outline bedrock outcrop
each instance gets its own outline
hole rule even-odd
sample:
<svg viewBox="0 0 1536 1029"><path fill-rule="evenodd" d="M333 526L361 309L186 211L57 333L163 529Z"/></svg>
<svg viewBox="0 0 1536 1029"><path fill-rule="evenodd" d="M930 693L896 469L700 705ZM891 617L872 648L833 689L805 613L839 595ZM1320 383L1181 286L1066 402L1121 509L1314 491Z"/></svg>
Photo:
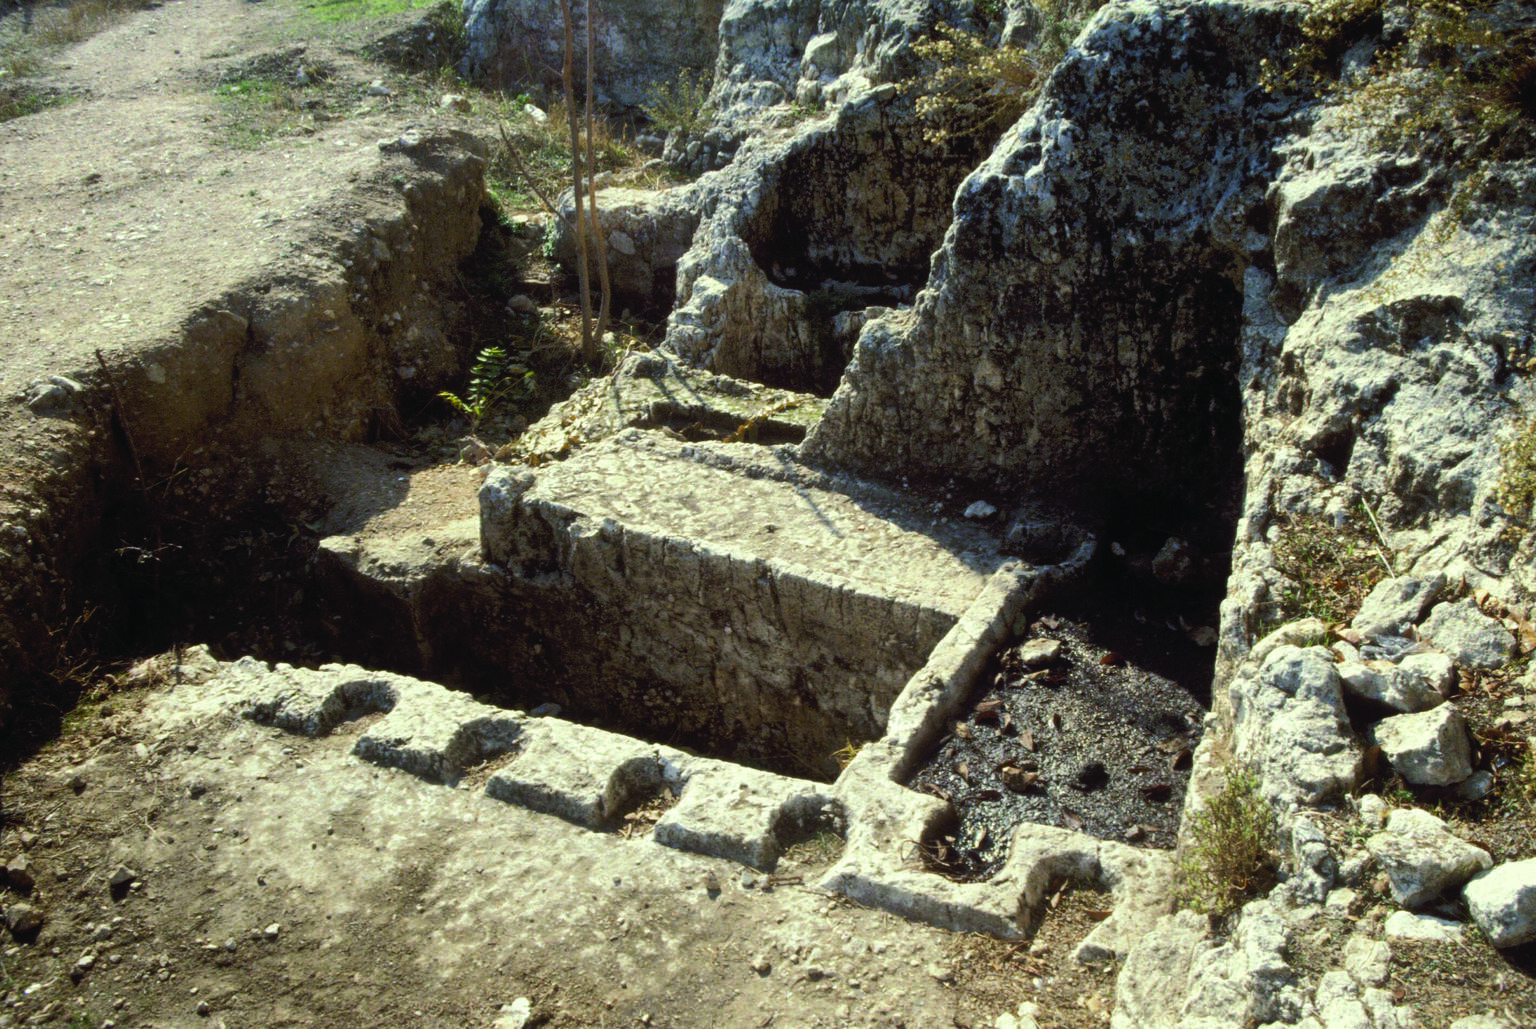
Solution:
<svg viewBox="0 0 1536 1029"><path fill-rule="evenodd" d="M1296 18L1289 8L1214 3L1181 5L1117 5L1103 9L1056 71L1040 100L955 194L954 217L926 288L911 310L887 313L868 324L827 416L806 443L814 458L894 474L958 475L1026 488L1100 494L1130 480L1167 497L1228 476L1240 444L1240 404L1236 379L1244 271L1268 245L1260 225L1270 153L1292 123L1293 110L1257 87L1261 60L1286 46Z"/></svg>

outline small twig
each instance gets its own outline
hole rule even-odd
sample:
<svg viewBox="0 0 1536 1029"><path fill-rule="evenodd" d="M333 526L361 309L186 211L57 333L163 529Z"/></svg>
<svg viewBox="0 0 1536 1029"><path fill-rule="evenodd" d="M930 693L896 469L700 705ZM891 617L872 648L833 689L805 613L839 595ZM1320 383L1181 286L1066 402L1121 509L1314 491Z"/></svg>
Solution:
<svg viewBox="0 0 1536 1029"><path fill-rule="evenodd" d="M1366 514L1375 532L1380 545L1377 549L1377 554L1389 576L1396 576L1396 572L1386 554L1386 550L1390 549L1377 519L1366 500L1362 497L1360 501L1362 508Z"/></svg>
<svg viewBox="0 0 1536 1029"><path fill-rule="evenodd" d="M572 232L576 231L575 225L569 218L565 217L549 199L518 156L511 142L504 124L498 124L499 133L508 156L519 175L523 177L530 189L550 214L557 218Z"/></svg>

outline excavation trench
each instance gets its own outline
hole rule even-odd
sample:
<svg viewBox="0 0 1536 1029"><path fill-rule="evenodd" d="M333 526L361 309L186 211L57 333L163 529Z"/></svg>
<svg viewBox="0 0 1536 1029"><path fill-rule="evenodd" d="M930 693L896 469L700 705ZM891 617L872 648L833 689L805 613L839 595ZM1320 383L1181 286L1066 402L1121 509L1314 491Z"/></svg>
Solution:
<svg viewBox="0 0 1536 1029"><path fill-rule="evenodd" d="M447 382L454 350L479 344L475 319L425 340L400 325L396 293L420 309L436 299L378 256L358 322L352 362L328 371L327 432L263 435L261 413L297 382L314 391L314 370L278 330L296 325L324 340L351 312L333 292L284 298L280 316L248 317L235 386L251 409L208 446L171 450L174 440L156 441L151 473L106 505L99 560L113 582L98 596L120 612L122 650L138 653L208 641L219 656L312 666L340 661L440 682L507 708L548 714L798 778L831 782L858 747L885 736L893 705L997 574L1014 560L1048 564L1066 555L1021 545L1004 496L997 517L968 518L969 488L896 488L805 465L794 446L821 414L817 398L685 370L660 357L645 358L589 391L593 409L619 412L600 433L560 415L529 433L565 436L537 460L485 470L444 464L419 446L351 440L400 432L399 410ZM792 163L752 231L759 271L808 318L832 320L904 300L926 278L928 254L947 222L952 182L927 176L904 212L823 211L804 182L825 180L864 151L853 144L808 150ZM1183 787L1170 780L1156 816L1061 802L1032 806L1028 790L963 797L950 732L903 781L949 800L957 829L929 840L945 873L980 880L997 868L1012 823L1043 820L1116 839L1139 825L1142 844L1168 846ZM1170 527L1096 525L1127 544L1101 558L1118 579L1077 602L1090 607L1155 572L1166 536L1198 536L1207 555L1230 544L1231 522L1213 527L1169 510ZM1209 661L1188 676L1168 675L1152 692L1167 717L1141 726L1155 744L1185 740L1209 689ZM1205 557L1179 574L1199 598L1173 612L1188 628L1210 626L1225 568ZM998 683L1014 639L942 719L970 723ZM1052 700L1013 713L1013 729L1044 717L1035 746L1096 729L1084 706L1075 724L1051 724ZM841 343L781 379L827 392L847 359ZM996 777L1020 739L998 721L972 733ZM605 819L657 801L657 785L639 771ZM1048 774L1099 791L1087 756ZM377 255L411 251L398 240L380 248L360 229L360 247ZM616 396L645 377L656 388L635 400ZM827 831L810 813L787 835ZM1033 633L1058 610L1047 605L1031 613ZM126 447L112 461L128 483ZM372 373L347 385L357 366Z"/></svg>

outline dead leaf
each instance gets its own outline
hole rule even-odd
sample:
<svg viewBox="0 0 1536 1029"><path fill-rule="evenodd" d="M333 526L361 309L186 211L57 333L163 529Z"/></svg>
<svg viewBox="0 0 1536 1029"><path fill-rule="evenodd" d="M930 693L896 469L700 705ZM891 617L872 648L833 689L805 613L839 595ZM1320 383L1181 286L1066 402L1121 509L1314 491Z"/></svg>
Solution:
<svg viewBox="0 0 1536 1029"><path fill-rule="evenodd" d="M1035 772L1027 772L1012 764L1002 766L999 770L999 775L1004 786L1013 792L1022 794L1028 792L1038 781L1039 775Z"/></svg>
<svg viewBox="0 0 1536 1029"><path fill-rule="evenodd" d="M1067 808L1063 808L1061 813L1062 823L1064 827L1076 831L1083 829L1085 822L1083 818L1075 812Z"/></svg>
<svg viewBox="0 0 1536 1029"><path fill-rule="evenodd" d="M1021 746L1026 750L1032 752L1036 750L1036 744L1032 731L1026 730L1020 733L1019 739Z"/></svg>
<svg viewBox="0 0 1536 1029"><path fill-rule="evenodd" d="M1170 770L1179 771L1192 767L1192 752L1187 749L1183 749L1173 754L1169 763Z"/></svg>
<svg viewBox="0 0 1536 1029"><path fill-rule="evenodd" d="M977 792L974 796L974 800L986 802L996 801L1002 799L1003 795L1002 791L991 789L984 789Z"/></svg>
<svg viewBox="0 0 1536 1029"><path fill-rule="evenodd" d="M969 723L963 722L957 722L954 728L954 735L958 738L964 740L971 740L973 737L973 731Z"/></svg>
<svg viewBox="0 0 1536 1029"><path fill-rule="evenodd" d="M1097 663L1101 666L1119 666L1125 663L1125 657L1119 653L1111 651L1103 655Z"/></svg>
<svg viewBox="0 0 1536 1029"><path fill-rule="evenodd" d="M1147 801L1157 803L1164 802L1170 798L1173 788L1165 782L1143 787L1141 791Z"/></svg>
<svg viewBox="0 0 1536 1029"><path fill-rule="evenodd" d="M1005 710L1001 714L999 721L999 731L1006 734L1011 734L1017 731L1014 727L1011 713Z"/></svg>
<svg viewBox="0 0 1536 1029"><path fill-rule="evenodd" d="M969 767L967 762L963 761L959 761L954 766L954 771L956 775L967 782L969 782Z"/></svg>
<svg viewBox="0 0 1536 1029"><path fill-rule="evenodd" d="M1037 625L1053 630L1058 628L1060 624L1060 619L1053 615L1046 615L1037 620Z"/></svg>
<svg viewBox="0 0 1536 1029"><path fill-rule="evenodd" d="M1101 922L1108 918L1112 913L1112 909L1085 909L1083 913L1089 918L1096 922Z"/></svg>
<svg viewBox="0 0 1536 1029"><path fill-rule="evenodd" d="M978 703L974 710L974 717L977 722L990 721L996 721L1003 709L1003 701L999 697Z"/></svg>

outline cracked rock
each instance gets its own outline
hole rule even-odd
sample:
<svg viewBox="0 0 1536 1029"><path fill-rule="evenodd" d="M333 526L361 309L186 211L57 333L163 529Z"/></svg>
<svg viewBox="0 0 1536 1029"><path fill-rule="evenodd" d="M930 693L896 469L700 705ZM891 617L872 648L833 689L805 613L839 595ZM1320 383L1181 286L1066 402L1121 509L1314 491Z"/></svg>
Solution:
<svg viewBox="0 0 1536 1029"><path fill-rule="evenodd" d="M1455 706L1447 704L1430 711L1398 715L1383 720L1372 729L1372 738L1395 769L1407 782L1419 785L1447 786L1462 782L1472 774L1471 747L1464 718Z"/></svg>
<svg viewBox="0 0 1536 1029"><path fill-rule="evenodd" d="M1346 691L1353 696L1405 713L1423 711L1440 705L1444 700L1435 681L1415 668L1411 669L1385 661L1376 660L1367 662L1347 661L1340 664L1337 670Z"/></svg>
<svg viewBox="0 0 1536 1029"><path fill-rule="evenodd" d="M1442 821L1429 813L1418 809L1401 809L1391 814L1385 831L1371 836L1366 842L1366 847L1388 878L1394 900L1407 909L1422 906L1446 891L1460 886L1477 873L1491 867L1492 859L1487 852L1464 841L1452 834Z"/></svg>
<svg viewBox="0 0 1536 1029"><path fill-rule="evenodd" d="M1409 576L1386 579L1377 584L1363 602L1360 609L1350 626L1366 636L1402 635L1406 628L1419 622L1444 586L1445 578L1442 573L1425 579Z"/></svg>

